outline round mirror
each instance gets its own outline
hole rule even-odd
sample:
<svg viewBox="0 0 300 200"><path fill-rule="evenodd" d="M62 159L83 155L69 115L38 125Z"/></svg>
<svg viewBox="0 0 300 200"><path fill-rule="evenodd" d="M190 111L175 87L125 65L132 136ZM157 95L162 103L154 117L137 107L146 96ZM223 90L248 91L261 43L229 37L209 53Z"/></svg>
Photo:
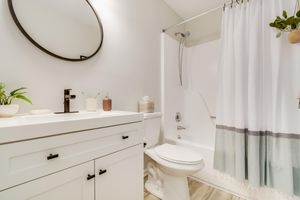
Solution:
<svg viewBox="0 0 300 200"><path fill-rule="evenodd" d="M103 40L103 30L101 22L97 14L91 4L88 0L8 0L10 12L16 24L22 33L37 47L43 51L57 58L72 61L82 61L91 58L100 50Z"/></svg>

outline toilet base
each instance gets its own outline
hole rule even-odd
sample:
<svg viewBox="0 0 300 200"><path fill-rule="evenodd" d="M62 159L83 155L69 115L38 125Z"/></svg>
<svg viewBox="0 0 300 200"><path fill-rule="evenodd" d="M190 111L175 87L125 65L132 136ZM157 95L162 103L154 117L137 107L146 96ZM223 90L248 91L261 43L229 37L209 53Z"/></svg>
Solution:
<svg viewBox="0 0 300 200"><path fill-rule="evenodd" d="M163 187L161 187L157 185L150 180L146 180L145 187L148 192L162 200L190 200L190 196L189 191L187 177L176 177L165 174L162 174L164 181Z"/></svg>
<svg viewBox="0 0 300 200"><path fill-rule="evenodd" d="M148 180L147 180L145 184L145 187L148 192L157 197L160 199L163 199L163 192L161 187L153 183L152 181Z"/></svg>
<svg viewBox="0 0 300 200"><path fill-rule="evenodd" d="M189 188L188 183L187 177L179 177L171 176L167 174L163 173L163 198L161 199L166 200L190 200Z"/></svg>

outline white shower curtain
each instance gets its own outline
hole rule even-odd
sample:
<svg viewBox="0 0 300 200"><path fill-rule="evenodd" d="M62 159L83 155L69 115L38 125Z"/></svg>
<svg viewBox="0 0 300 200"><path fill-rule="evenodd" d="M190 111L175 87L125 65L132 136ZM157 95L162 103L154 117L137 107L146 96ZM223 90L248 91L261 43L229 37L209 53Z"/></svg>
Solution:
<svg viewBox="0 0 300 200"><path fill-rule="evenodd" d="M283 10L287 10L290 15L294 13L295 0L250 0L233 7L224 10L222 33L222 52L219 70L219 87L217 105L217 127L214 168L229 174L242 181L247 180L252 186L268 186L289 194L300 196L300 111L297 98L300 88L300 44L292 45L288 43L286 34L277 40L275 30L269 27L269 23L274 20L277 15L281 15Z"/></svg>

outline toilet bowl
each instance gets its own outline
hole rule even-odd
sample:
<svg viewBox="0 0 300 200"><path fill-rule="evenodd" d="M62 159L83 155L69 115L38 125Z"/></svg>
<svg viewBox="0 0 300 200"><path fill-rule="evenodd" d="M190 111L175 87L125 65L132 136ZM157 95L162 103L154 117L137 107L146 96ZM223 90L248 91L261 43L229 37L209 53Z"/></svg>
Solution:
<svg viewBox="0 0 300 200"><path fill-rule="evenodd" d="M145 154L151 158L152 162L148 164L148 179L145 184L145 188L151 193L159 198L163 200L189 200L190 198L187 177L199 171L204 168L204 160L202 156L195 152L189 149L179 146L170 144L166 144L158 145L159 139L160 129L161 113L153 113L151 114L144 114L145 136Z"/></svg>

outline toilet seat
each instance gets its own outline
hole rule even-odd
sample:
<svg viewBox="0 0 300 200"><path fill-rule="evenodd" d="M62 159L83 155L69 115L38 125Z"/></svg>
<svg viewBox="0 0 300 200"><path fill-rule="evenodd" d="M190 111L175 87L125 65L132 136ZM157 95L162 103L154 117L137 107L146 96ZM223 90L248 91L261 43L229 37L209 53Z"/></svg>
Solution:
<svg viewBox="0 0 300 200"><path fill-rule="evenodd" d="M161 158L167 161L172 162L178 164L191 165L195 165L199 164L203 162L203 158L197 153L189 149L175 145L168 144L164 144L154 148L155 153Z"/></svg>
<svg viewBox="0 0 300 200"><path fill-rule="evenodd" d="M200 163L196 164L184 164L176 162L171 161L167 161L167 160L162 158L156 153L155 149L157 147L152 148L145 150L145 154L148 156L158 164L158 166L163 172L176 177L183 177L188 176L191 174L195 173L200 170L204 168L205 164L204 163L204 159L201 160Z"/></svg>

